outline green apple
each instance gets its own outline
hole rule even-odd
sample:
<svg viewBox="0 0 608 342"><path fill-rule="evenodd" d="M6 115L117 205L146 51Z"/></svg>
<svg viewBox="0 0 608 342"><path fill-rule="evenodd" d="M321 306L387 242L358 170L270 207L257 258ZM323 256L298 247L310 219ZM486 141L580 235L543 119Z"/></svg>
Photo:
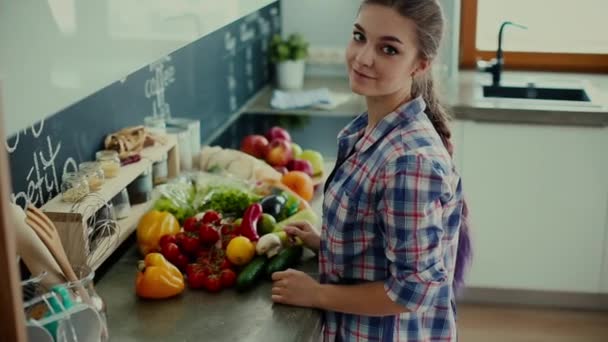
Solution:
<svg viewBox="0 0 608 342"><path fill-rule="evenodd" d="M311 164L313 169L313 176L317 176L323 173L324 167L324 162L322 154L316 151L312 150L304 150L300 155L298 159L308 160Z"/></svg>
<svg viewBox="0 0 608 342"><path fill-rule="evenodd" d="M264 213L259 220L257 224L257 231L260 237L261 236L271 233L276 229L276 225L277 223L275 219L272 215L265 213Z"/></svg>
<svg viewBox="0 0 608 342"><path fill-rule="evenodd" d="M291 144L292 149L293 159L299 159L303 151L301 147L297 144L293 142Z"/></svg>

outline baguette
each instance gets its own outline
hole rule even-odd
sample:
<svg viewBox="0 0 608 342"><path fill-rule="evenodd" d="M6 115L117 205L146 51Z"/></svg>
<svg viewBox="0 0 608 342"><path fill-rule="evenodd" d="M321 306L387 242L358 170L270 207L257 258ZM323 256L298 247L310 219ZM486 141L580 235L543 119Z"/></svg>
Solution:
<svg viewBox="0 0 608 342"><path fill-rule="evenodd" d="M272 180L280 181L282 175L277 171L265 162L238 150L230 149L226 149L216 146L205 146L201 149L199 166L201 171L208 171L215 167L218 167L233 175L242 179L253 181Z"/></svg>

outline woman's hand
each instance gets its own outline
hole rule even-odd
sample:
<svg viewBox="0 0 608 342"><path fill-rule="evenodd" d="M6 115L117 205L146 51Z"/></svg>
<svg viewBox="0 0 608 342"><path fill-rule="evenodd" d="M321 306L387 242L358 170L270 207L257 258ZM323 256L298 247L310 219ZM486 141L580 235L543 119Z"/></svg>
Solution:
<svg viewBox="0 0 608 342"><path fill-rule="evenodd" d="M273 282L272 293L272 300L277 303L305 307L320 307L320 301L321 284L307 274L303 272L292 269L285 270L287 271L273 273L272 278Z"/></svg>
<svg viewBox="0 0 608 342"><path fill-rule="evenodd" d="M291 237L297 237L302 240L305 246L315 251L318 251L320 247L320 235L310 223L304 221L302 222L296 222L284 227L284 231Z"/></svg>

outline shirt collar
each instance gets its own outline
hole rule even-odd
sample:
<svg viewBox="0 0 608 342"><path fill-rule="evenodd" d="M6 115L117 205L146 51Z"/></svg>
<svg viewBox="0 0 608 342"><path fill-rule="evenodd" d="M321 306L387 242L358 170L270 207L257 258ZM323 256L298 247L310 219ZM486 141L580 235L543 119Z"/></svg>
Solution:
<svg viewBox="0 0 608 342"><path fill-rule="evenodd" d="M404 121L410 120L418 114L423 112L426 108L426 104L423 97L419 96L401 105L395 110L384 117L370 133L366 134L363 138L364 139L360 152L364 152L370 147ZM348 153L354 146L361 136L365 134L365 129L368 122L368 113L366 112L356 118L343 129L338 136L339 150L339 154Z"/></svg>

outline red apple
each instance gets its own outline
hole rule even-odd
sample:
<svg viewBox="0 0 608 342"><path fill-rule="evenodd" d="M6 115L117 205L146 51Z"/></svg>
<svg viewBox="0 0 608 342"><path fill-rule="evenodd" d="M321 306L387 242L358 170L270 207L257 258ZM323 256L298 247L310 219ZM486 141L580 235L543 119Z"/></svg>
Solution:
<svg viewBox="0 0 608 342"><path fill-rule="evenodd" d="M291 144L287 140L281 139L274 139L270 144L268 152L266 156L266 160L271 166L277 167L286 166L292 158L292 149Z"/></svg>
<svg viewBox="0 0 608 342"><path fill-rule="evenodd" d="M273 126L275 127L270 128L266 134L266 138L271 142L274 140L279 139L283 139L289 142L291 142L291 137L289 133L284 129L278 126Z"/></svg>
<svg viewBox="0 0 608 342"><path fill-rule="evenodd" d="M242 140L241 145L241 151L251 155L257 158L264 159L268 151L269 146L269 142L264 136L260 135L248 135Z"/></svg>
<svg viewBox="0 0 608 342"><path fill-rule="evenodd" d="M311 177L313 176L313 169L312 165L308 160L298 159L293 159L288 163L287 168L290 171L301 171L307 174Z"/></svg>

